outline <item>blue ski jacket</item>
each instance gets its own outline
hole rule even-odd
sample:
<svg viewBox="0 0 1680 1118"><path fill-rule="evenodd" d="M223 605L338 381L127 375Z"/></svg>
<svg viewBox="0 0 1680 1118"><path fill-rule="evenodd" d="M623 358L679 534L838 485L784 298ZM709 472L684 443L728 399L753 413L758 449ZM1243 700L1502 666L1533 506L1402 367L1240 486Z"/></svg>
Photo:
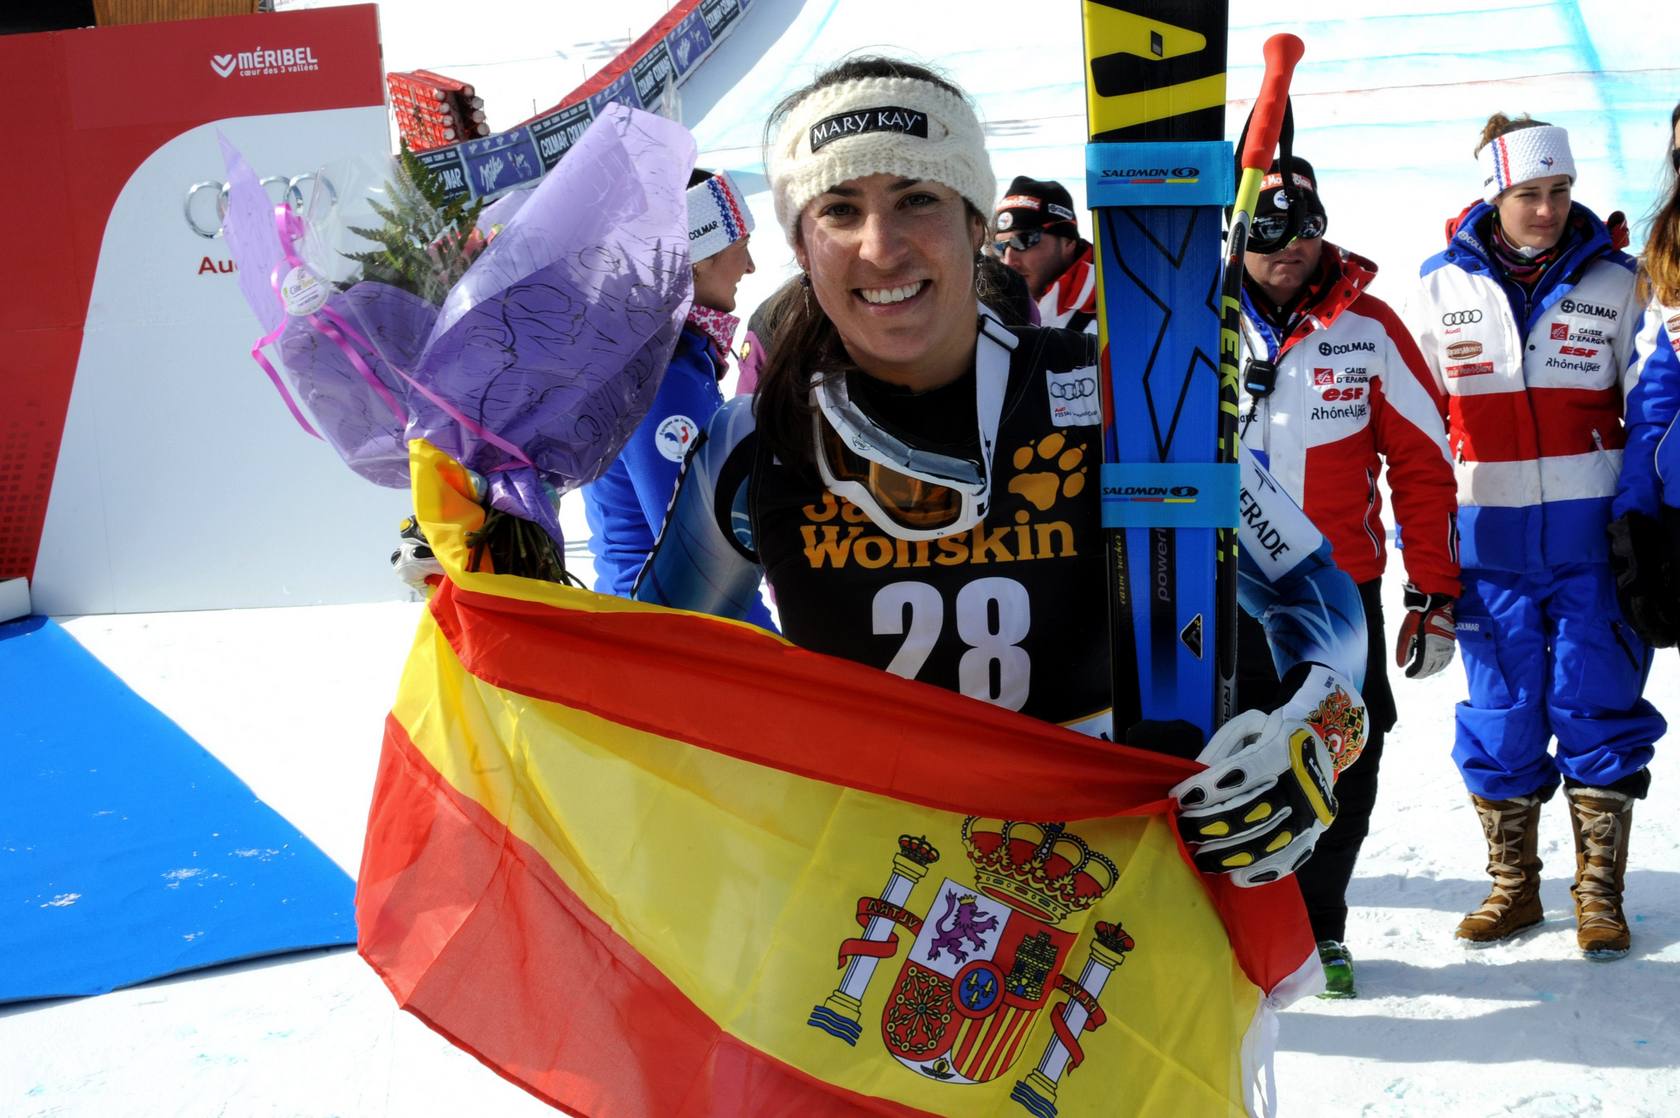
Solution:
<svg viewBox="0 0 1680 1118"><path fill-rule="evenodd" d="M1427 260L1404 316L1448 404L1448 444L1457 478L1462 567L1522 572L1541 572L1564 562L1608 562L1606 528L1622 460L1624 396L1633 384L1628 362L1642 307L1634 294L1634 260L1613 247L1606 226L1581 204L1574 205L1557 257L1529 292L1508 278L1488 247L1495 208L1483 202L1464 215L1445 251Z"/></svg>
<svg viewBox="0 0 1680 1118"><path fill-rule="evenodd" d="M692 327L684 328L650 409L617 458L598 479L581 489L596 569L595 590L623 597L631 596L635 580L654 544L675 490L680 467L690 447L723 402L707 336ZM741 617L766 628L774 628L768 610L755 590Z"/></svg>
<svg viewBox="0 0 1680 1118"><path fill-rule="evenodd" d="M1680 307L1651 303L1635 344L1634 371L1639 381L1628 396L1626 418L1628 433L1620 478L1612 510L1615 517L1634 511L1656 519L1662 505L1680 509L1680 426Z"/></svg>

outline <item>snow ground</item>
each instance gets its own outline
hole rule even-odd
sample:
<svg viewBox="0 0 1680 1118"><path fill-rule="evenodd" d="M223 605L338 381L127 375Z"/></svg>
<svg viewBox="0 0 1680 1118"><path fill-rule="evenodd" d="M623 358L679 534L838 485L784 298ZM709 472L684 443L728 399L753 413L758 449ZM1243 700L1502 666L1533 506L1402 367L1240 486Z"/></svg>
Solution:
<svg viewBox="0 0 1680 1118"><path fill-rule="evenodd" d="M1283 1115L1680 1115L1680 1026L1674 1008L1680 939L1680 795L1665 745L1659 745L1652 796L1636 809L1628 903L1636 923L1633 955L1613 964L1589 964L1575 955L1567 889L1572 843L1561 803L1551 805L1543 823L1548 923L1517 944L1466 954L1450 939L1454 922L1483 895L1482 837L1450 759L1451 705L1464 691L1457 666L1432 681L1395 683L1403 718L1388 743L1383 791L1351 896L1350 940L1364 996L1354 1002L1305 1001L1283 1015L1277 1067ZM1645 212L1679 80L1669 37L1646 31L1671 24L1665 5L1627 0L1489 0L1473 8L1441 0L1302 1L1289 7L1232 0L1231 96L1244 98L1257 82L1258 43L1274 30L1296 30L1310 46L1297 83L1298 150L1318 166L1336 239L1388 265L1377 293L1396 300L1413 265L1438 245L1440 223L1474 192L1469 142L1490 110L1525 111L1571 126L1589 205ZM93 998L0 1009L0 1115L352 1115L550 1112L403 1013L352 951L330 951L225 967ZM420 608L411 602L374 605L69 619L66 628L354 874L383 719ZM980 103L999 176L1061 177L1079 197L1083 119L1076 6L1067 0L1028 21L1018 5L912 6L876 0L756 0L750 16L683 96L684 121L698 134L706 163L744 172L761 229L740 304L748 311L789 273L760 177L758 142L765 108L822 62L865 47L910 54L943 65ZM625 0L613 5L476 0L469 20L444 0L385 0L380 13L388 68L429 67L476 82L498 128L551 104L665 10L661 0ZM1647 693L1680 719L1680 658L1664 652ZM384 564L384 555L314 556L306 560ZM1398 579L1390 578L1391 618L1398 607Z"/></svg>

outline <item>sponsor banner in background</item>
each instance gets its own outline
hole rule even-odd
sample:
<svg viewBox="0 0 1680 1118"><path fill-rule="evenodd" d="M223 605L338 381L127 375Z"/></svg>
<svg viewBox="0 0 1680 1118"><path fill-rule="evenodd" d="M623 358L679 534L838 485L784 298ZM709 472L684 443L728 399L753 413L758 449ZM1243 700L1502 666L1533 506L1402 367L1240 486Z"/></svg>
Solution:
<svg viewBox="0 0 1680 1118"><path fill-rule="evenodd" d="M223 176L218 129L244 149L276 202L322 189L313 172L330 159L388 150L376 7L368 5L0 37L0 69L16 87L37 90L28 175L9 175L0 187L0 205L15 218L9 236L27 289L0 304L0 575L33 577L37 608L54 614L395 598L375 563L362 570L348 548L386 554L395 494L378 491L348 473L331 453L298 431L248 354L260 329L240 294L231 258L219 236ZM294 546L276 540L281 523L292 523L310 537Z"/></svg>
<svg viewBox="0 0 1680 1118"><path fill-rule="evenodd" d="M662 102L731 31L751 6L748 0L681 0L650 29L554 108L502 133L420 153L423 164L439 175L453 197L486 198L536 181L552 167L607 104L618 103L657 112Z"/></svg>

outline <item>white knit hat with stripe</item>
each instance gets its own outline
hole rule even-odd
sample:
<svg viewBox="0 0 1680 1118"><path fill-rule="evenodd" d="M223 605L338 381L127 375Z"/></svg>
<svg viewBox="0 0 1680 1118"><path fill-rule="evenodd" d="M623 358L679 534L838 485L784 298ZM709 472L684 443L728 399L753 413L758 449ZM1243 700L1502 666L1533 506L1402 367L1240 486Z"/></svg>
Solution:
<svg viewBox="0 0 1680 1118"><path fill-rule="evenodd" d="M975 111L965 98L927 81L910 77L870 77L835 83L810 93L787 114L768 154L768 173L777 217L791 245L802 209L816 196L845 181L882 173L941 183L956 191L982 214L990 213L996 194L996 181Z"/></svg>
<svg viewBox="0 0 1680 1118"><path fill-rule="evenodd" d="M738 186L728 174L719 171L686 191L691 264L697 263L721 251L753 230L754 221Z"/></svg>
<svg viewBox="0 0 1680 1118"><path fill-rule="evenodd" d="M1513 130L1495 138L1482 148L1477 157L1483 173L1483 200L1490 203L1506 189L1531 180L1565 174L1574 183L1576 170L1565 128L1553 125L1540 125Z"/></svg>

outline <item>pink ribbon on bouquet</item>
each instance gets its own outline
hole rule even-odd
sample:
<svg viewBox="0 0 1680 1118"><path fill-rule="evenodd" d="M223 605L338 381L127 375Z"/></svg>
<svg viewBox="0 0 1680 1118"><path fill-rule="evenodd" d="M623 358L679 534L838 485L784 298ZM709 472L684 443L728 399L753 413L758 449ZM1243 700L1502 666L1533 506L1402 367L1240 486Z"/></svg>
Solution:
<svg viewBox="0 0 1680 1118"><path fill-rule="evenodd" d="M366 363L351 343L355 342L375 352L377 347L339 314L323 304L318 310L305 316L325 337L339 347L351 364L388 407L397 420L406 425L410 418L401 404ZM285 306L282 268L309 270L296 247L305 230L303 219L284 201L274 206L276 229L283 251L283 261L275 266L270 275L270 284L280 302ZM521 449L469 418L451 403L435 393L394 363L391 368L409 385L465 429L506 453L522 466L533 467L533 463ZM322 438L307 421L276 370L263 354L262 349L278 340L286 326L285 320L255 343L252 354L281 395L293 415L306 432L317 438ZM514 468L510 463L495 468L492 472Z"/></svg>

